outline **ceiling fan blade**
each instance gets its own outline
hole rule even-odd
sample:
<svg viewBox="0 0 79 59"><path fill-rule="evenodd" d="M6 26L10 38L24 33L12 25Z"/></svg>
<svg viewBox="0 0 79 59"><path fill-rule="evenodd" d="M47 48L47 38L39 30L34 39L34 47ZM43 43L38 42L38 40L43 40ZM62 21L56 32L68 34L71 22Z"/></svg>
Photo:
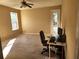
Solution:
<svg viewBox="0 0 79 59"><path fill-rule="evenodd" d="M25 4L27 5L21 5L20 8L23 8L27 7L32 8L32 6Z"/></svg>
<svg viewBox="0 0 79 59"><path fill-rule="evenodd" d="M31 8L33 7L27 4L25 5L28 6L30 8Z"/></svg>
<svg viewBox="0 0 79 59"><path fill-rule="evenodd" d="M34 5L35 4L29 3L26 4L30 5Z"/></svg>

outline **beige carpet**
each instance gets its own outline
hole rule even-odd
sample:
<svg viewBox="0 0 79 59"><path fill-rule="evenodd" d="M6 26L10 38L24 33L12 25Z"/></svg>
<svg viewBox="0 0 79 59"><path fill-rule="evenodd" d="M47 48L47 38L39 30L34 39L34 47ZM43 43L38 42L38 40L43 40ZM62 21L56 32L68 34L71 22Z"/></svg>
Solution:
<svg viewBox="0 0 79 59"><path fill-rule="evenodd" d="M37 35L28 35L22 34L24 35L21 35L17 37L15 42L10 52L6 58L7 59L48 59L48 56L42 55L41 53L42 49L42 45L40 39L41 38ZM53 57L50 59L55 59Z"/></svg>

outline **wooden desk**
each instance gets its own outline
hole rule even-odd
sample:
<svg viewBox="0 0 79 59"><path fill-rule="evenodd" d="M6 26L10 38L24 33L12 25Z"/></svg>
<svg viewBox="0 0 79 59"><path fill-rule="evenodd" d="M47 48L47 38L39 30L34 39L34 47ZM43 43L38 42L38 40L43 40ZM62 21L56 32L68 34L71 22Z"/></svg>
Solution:
<svg viewBox="0 0 79 59"><path fill-rule="evenodd" d="M51 54L50 49L50 45L56 46L60 46L64 47L64 51L66 52L66 43L57 42L55 43L49 42L49 39L47 43L48 45L49 43L49 59L50 59L50 52ZM62 54L63 52L63 47L62 49ZM63 57L63 53L62 56ZM66 57L66 54L65 55ZM62 59L63 59L64 58L62 58Z"/></svg>
<svg viewBox="0 0 79 59"><path fill-rule="evenodd" d="M53 43L49 42L51 43L47 42L47 44L57 46L65 46L67 44L63 43L57 42L55 43Z"/></svg>

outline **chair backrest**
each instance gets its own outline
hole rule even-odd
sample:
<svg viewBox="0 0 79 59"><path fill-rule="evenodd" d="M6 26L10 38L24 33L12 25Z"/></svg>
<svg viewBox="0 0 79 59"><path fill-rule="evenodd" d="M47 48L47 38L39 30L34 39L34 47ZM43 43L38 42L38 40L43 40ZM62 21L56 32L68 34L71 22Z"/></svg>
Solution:
<svg viewBox="0 0 79 59"><path fill-rule="evenodd" d="M62 41L62 28L58 27L58 36L59 34L57 41L60 42Z"/></svg>
<svg viewBox="0 0 79 59"><path fill-rule="evenodd" d="M58 36L59 34L58 41L61 42L66 42L66 34L64 34L66 33L62 34L62 30L63 32L62 28L59 27L58 30Z"/></svg>
<svg viewBox="0 0 79 59"><path fill-rule="evenodd" d="M45 36L43 31L40 31L40 35L41 43L44 44L45 40Z"/></svg>
<svg viewBox="0 0 79 59"><path fill-rule="evenodd" d="M62 28L59 27L58 30L58 35L62 35Z"/></svg>

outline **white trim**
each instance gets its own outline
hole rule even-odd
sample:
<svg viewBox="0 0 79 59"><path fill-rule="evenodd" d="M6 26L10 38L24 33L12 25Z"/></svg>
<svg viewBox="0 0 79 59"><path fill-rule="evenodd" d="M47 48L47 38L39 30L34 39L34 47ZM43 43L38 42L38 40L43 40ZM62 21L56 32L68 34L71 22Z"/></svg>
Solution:
<svg viewBox="0 0 79 59"><path fill-rule="evenodd" d="M34 35L39 35L39 33L25 33L23 34Z"/></svg>
<svg viewBox="0 0 79 59"><path fill-rule="evenodd" d="M39 35L39 33L25 33L23 34L32 35ZM50 36L50 34L43 33L46 35L44 36Z"/></svg>

